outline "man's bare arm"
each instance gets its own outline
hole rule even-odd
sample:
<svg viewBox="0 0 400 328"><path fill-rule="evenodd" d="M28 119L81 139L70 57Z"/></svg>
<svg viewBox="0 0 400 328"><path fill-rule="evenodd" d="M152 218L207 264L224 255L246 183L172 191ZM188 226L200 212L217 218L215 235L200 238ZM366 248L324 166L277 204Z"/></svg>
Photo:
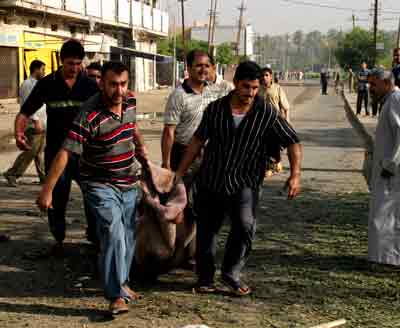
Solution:
<svg viewBox="0 0 400 328"><path fill-rule="evenodd" d="M301 170L302 152L302 144L293 144L287 147L288 152L288 156L290 164L290 176L286 182L286 186L288 189L288 198L291 199L295 197L299 194L301 188L300 183Z"/></svg>
<svg viewBox="0 0 400 328"><path fill-rule="evenodd" d="M29 117L22 113L18 113L15 119L14 126L14 134L17 147L21 150L30 150L31 148L25 135L25 130L28 124L29 118Z"/></svg>
<svg viewBox="0 0 400 328"><path fill-rule="evenodd" d="M188 146L176 172L177 181L178 180L185 175L187 171L193 162L199 154L201 150L204 145L204 142L197 137L193 136Z"/></svg>
<svg viewBox="0 0 400 328"><path fill-rule="evenodd" d="M45 210L52 207L52 193L55 186L60 177L63 173L67 165L69 158L69 153L66 149L61 149L57 154L53 161L49 172L46 178L43 186L37 201L39 208Z"/></svg>
<svg viewBox="0 0 400 328"><path fill-rule="evenodd" d="M147 148L145 145L144 139L138 127L136 126L133 133L134 133L134 141L136 148L137 153L145 159L147 160L149 159L148 156L149 156Z"/></svg>
<svg viewBox="0 0 400 328"><path fill-rule="evenodd" d="M175 133L176 125L166 124L164 127L161 141L162 161L162 167L167 169L171 169L170 163L172 148L173 144L175 140Z"/></svg>

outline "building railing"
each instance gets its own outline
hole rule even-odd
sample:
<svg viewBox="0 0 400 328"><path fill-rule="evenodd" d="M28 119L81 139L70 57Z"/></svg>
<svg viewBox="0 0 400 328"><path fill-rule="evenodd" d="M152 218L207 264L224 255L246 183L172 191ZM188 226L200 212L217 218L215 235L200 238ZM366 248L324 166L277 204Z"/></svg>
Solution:
<svg viewBox="0 0 400 328"><path fill-rule="evenodd" d="M144 29L162 34L168 34L169 22L169 17L168 13L138 1L132 0L25 0L15 1L16 5L24 6L24 3L34 9L39 11L43 10L42 6L64 11L65 13L69 12L80 15L88 19L93 18L102 20L106 23L108 22L121 24ZM39 7L34 5L39 5Z"/></svg>

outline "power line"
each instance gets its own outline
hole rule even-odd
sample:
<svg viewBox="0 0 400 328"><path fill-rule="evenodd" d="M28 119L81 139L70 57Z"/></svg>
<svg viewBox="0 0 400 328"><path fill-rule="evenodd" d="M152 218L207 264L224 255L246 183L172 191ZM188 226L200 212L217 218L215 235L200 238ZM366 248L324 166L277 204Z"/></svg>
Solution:
<svg viewBox="0 0 400 328"><path fill-rule="evenodd" d="M327 4L323 4L310 2L299 0L281 0L281 1L294 4L299 5L314 7L329 9L342 11L363 12L370 12L370 9L359 9L347 7L341 7ZM400 14L400 10L395 10L390 9L386 10L382 10L381 13L383 13Z"/></svg>

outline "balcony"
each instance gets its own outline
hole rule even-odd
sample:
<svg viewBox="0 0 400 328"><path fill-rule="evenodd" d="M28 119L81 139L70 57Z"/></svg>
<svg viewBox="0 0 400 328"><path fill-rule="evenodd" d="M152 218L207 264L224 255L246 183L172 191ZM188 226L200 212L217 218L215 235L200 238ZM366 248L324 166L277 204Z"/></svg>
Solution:
<svg viewBox="0 0 400 328"><path fill-rule="evenodd" d="M72 19L109 25L125 28L132 28L138 30L142 33L148 33L165 38L168 34L169 18L168 13L137 1L125 0L25 0L0 0L0 7L21 8L34 12L42 12Z"/></svg>

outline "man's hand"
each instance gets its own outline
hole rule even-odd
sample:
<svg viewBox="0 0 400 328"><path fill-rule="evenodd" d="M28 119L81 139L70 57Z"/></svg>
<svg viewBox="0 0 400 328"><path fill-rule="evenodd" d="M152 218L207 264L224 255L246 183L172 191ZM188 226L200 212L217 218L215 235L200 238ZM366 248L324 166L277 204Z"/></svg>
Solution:
<svg viewBox="0 0 400 328"><path fill-rule="evenodd" d="M149 154L146 146L144 145L140 145L142 146L137 146L136 149L137 154L143 158L143 159L148 160L149 160Z"/></svg>
<svg viewBox="0 0 400 328"><path fill-rule="evenodd" d="M300 174L294 174L296 175L291 175L287 181L286 180L285 189L289 190L288 191L288 199L292 199L296 197L300 192L301 188L300 183Z"/></svg>
<svg viewBox="0 0 400 328"><path fill-rule="evenodd" d="M31 146L29 145L28 140L24 132L20 132L15 134L15 138L16 144L19 149L23 151L31 150Z"/></svg>
<svg viewBox="0 0 400 328"><path fill-rule="evenodd" d="M47 190L46 188L43 188L41 191L37 200L37 204L40 210L45 211L46 211L50 208L52 208L52 192Z"/></svg>
<svg viewBox="0 0 400 328"><path fill-rule="evenodd" d="M161 166L162 168L166 169L171 170L171 168L170 163L165 163L163 162Z"/></svg>

